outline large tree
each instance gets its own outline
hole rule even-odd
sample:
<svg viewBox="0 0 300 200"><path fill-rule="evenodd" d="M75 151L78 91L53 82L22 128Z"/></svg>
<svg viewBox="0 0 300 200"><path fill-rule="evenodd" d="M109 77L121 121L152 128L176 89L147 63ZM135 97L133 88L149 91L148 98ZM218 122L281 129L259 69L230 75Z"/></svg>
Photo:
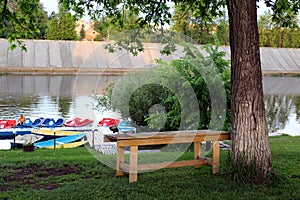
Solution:
<svg viewBox="0 0 300 200"><path fill-rule="evenodd" d="M259 39L257 21L256 0L246 0L242 1L236 0L227 0L228 11L229 15L230 33L231 61L231 96L232 100L231 104L232 114L232 154L233 160L245 162L243 163L248 166L251 162L255 162L257 169L257 175L264 177L272 170L271 161L270 144L269 146L267 123L265 115L263 96L262 77L259 44Z"/></svg>

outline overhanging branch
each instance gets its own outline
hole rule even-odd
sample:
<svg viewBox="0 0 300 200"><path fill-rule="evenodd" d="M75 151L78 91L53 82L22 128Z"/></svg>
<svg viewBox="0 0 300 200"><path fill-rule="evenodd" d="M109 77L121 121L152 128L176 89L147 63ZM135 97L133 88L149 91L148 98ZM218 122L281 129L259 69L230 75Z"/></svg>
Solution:
<svg viewBox="0 0 300 200"><path fill-rule="evenodd" d="M2 12L3 16L5 13L6 15L7 7L8 0L4 0L4 3Z"/></svg>

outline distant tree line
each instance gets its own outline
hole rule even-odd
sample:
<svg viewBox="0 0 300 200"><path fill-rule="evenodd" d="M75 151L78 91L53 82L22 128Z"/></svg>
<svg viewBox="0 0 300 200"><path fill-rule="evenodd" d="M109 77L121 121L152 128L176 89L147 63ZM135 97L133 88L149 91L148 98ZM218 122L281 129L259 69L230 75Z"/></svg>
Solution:
<svg viewBox="0 0 300 200"><path fill-rule="evenodd" d="M173 20L174 20L174 24L171 28L175 31L179 32L185 35L190 37L197 42L201 44L208 44L213 42L213 35L216 35L221 45L229 45L229 25L228 18L225 11L217 13L215 18L208 14L199 15L197 8L190 9L187 4L181 3L175 9ZM272 14L270 11L266 11L265 13L260 16L258 21L260 42L260 47L272 47L295 48L300 48L300 32L299 23L300 19L295 15L293 17L292 23L285 23L285 20L277 21L272 20Z"/></svg>
<svg viewBox="0 0 300 200"><path fill-rule="evenodd" d="M75 29L76 27L76 17L72 16L70 12L66 10L62 7L59 7L59 12L57 15L54 11L50 16L47 25L46 35L46 39L51 40L77 40L80 38L78 37Z"/></svg>
<svg viewBox="0 0 300 200"><path fill-rule="evenodd" d="M260 39L260 46L267 47L274 47L293 48L300 48L300 29L298 28L284 28L279 28L265 29L261 28L259 29Z"/></svg>
<svg viewBox="0 0 300 200"><path fill-rule="evenodd" d="M273 22L272 18L272 14L268 11L267 11L262 15L261 15L258 21L259 26L260 42L260 46L269 47L273 47L294 48L300 48L300 32L298 20L297 16L293 17L292 23L285 25L285 21L283 20L277 23Z"/></svg>

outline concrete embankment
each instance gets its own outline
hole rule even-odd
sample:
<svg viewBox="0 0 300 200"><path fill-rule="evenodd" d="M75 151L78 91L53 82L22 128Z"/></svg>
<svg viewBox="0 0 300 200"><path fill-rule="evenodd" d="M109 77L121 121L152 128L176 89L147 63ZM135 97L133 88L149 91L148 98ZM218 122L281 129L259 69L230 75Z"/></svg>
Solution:
<svg viewBox="0 0 300 200"><path fill-rule="evenodd" d="M6 40L0 38L0 69L2 73L13 73L30 74L34 73L47 74L99 74L116 75L124 73L128 71L154 67L156 59L161 58L167 61L179 58L184 55L181 48L169 56L159 54L163 47L157 43L151 43L144 44L144 51L137 56L133 56L124 50L117 51L113 53L109 53L105 48L108 42L93 42L38 40L24 40L27 49L26 53L18 48L13 51L8 50L9 44ZM265 74L272 73L279 73L283 74L296 73L300 73L300 49L266 48L261 48L261 53L262 69ZM226 52L226 59L230 59L230 48L227 46L223 46L218 50Z"/></svg>

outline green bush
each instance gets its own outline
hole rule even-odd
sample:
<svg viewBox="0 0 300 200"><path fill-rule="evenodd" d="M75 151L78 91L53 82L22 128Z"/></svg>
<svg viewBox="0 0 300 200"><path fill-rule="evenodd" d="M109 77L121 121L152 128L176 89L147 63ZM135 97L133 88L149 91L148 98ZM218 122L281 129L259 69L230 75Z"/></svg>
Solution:
<svg viewBox="0 0 300 200"><path fill-rule="evenodd" d="M181 59L174 60L169 63L162 60L157 60L157 67L153 69L146 69L142 71L131 73L121 77L118 81L110 85L106 88L103 96L97 97L97 107L120 112L123 118L130 118L138 127L141 131L163 131L193 129L208 129L206 128L229 130L230 126L230 70L229 66L230 62L224 59L225 52L218 52L218 46L207 45L203 47L208 55L204 56L197 47L184 43L186 44L182 44L185 54Z"/></svg>

